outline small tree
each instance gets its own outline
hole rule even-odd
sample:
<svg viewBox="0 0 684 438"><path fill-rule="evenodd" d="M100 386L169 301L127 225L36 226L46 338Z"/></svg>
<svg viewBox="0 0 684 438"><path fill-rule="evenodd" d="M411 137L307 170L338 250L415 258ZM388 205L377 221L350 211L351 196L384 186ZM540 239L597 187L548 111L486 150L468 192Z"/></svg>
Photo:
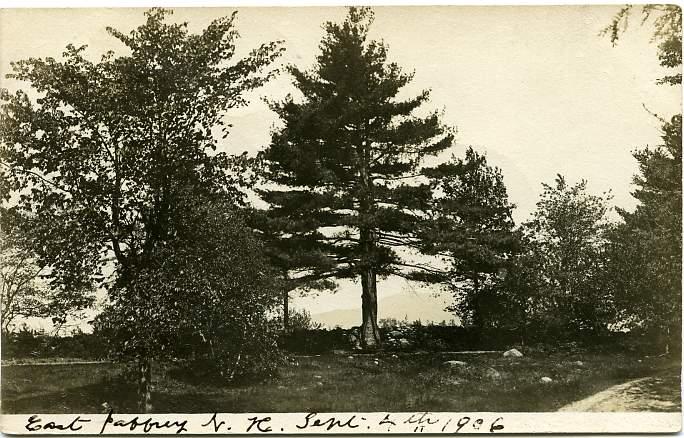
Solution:
<svg viewBox="0 0 684 438"><path fill-rule="evenodd" d="M32 219L39 244L35 248L43 264L51 266L50 276L65 285L88 281L98 275L104 265L111 264L115 277L102 285L110 290L115 309L124 311L127 299L139 306L141 312L147 311L145 303L159 312L171 311L170 295L155 295L154 277L169 272L159 268L187 212L176 208L194 197L229 199L235 205L242 201L231 164L235 161L225 153L216 153L217 141L212 130L222 127L227 109L246 105L245 93L265 83L272 75L265 70L281 52L277 43L263 44L241 60L233 60L237 35L234 24L235 15L214 20L202 33L189 34L186 23L169 25L164 18L172 12L154 8L146 13L147 22L128 34L109 28L109 33L124 45L128 54L116 57L113 52L105 53L99 62L91 62L83 56L86 47L67 46L62 60L32 58L15 63L13 78L28 82L41 96L33 102L22 90L12 95L4 91L0 124L2 187L18 197L17 211ZM136 355L140 372L141 409L151 410L149 370L158 339L152 336L144 339ZM143 318L137 324L155 324L156 318ZM3 192L3 199L9 199L11 193Z"/></svg>
<svg viewBox="0 0 684 438"><path fill-rule="evenodd" d="M264 252L269 258L271 264L276 268L282 280L282 326L284 333L291 329L290 318L292 311L289 306L290 295L294 290L303 293L315 293L325 290L335 290L337 284L330 278L334 276L334 265L328 257L311 245L311 229L308 228L304 219L293 216L288 216L286 212L276 208L265 210L252 209L249 223L258 232L265 244Z"/></svg>
<svg viewBox="0 0 684 438"><path fill-rule="evenodd" d="M605 250L610 222L607 217L610 194L600 196L589 194L586 189L587 182L583 180L572 186L568 184L563 176L558 175L554 185L543 184L544 189L532 220L523 225L523 231L529 243L529 252L524 260L524 268L528 274L537 273L537 277L533 282L538 288L532 309L540 324L545 327L575 333L580 330L599 331L605 329L611 323L613 301L606 283L605 267L607 262Z"/></svg>
<svg viewBox="0 0 684 438"><path fill-rule="evenodd" d="M381 42L367 40L373 14L369 8L350 8L347 18L340 24L329 22L325 24L326 35L320 45L320 51L313 69L307 72L292 66L289 70L303 99L291 97L272 105L284 125L273 133L271 145L264 151L270 188L261 191L262 198L269 203L273 214L286 221L291 238L288 244L292 251L305 251L318 259L314 265L326 267L328 277L360 279L362 291L361 341L365 348L378 348L381 342L377 322L377 276L402 275L415 268L400 256L396 248L415 245L414 225L419 216L416 211L429 196L428 185L408 184L417 177L424 157L437 154L451 145L452 133L442 126L436 113L421 118L413 113L429 99L428 91L406 100L398 99L398 93L412 80L412 75L403 73L397 64L387 62L387 47Z"/></svg>
<svg viewBox="0 0 684 438"><path fill-rule="evenodd" d="M514 224L512 217L513 205L509 203L507 193L500 169L487 165L486 156L477 153L472 147L467 149L464 159L452 159L452 161L424 171L430 179L430 185L434 194L429 219L423 222L423 228L420 236L424 254L445 256L449 266L442 274L426 274L441 276L456 296L456 304L450 309L457 312L465 320L477 325L483 325L483 313L495 311L487 298L492 290L489 286L506 270L509 260L516 251L519 237L513 230Z"/></svg>
<svg viewBox="0 0 684 438"><path fill-rule="evenodd" d="M215 373L227 381L250 375L271 375L279 363L275 329L268 319L277 306L280 290L279 279L263 253L263 246L243 223L241 215L230 203L194 195L175 206L177 212L184 211L173 223L174 238L166 241L152 261L140 269L136 278L119 284L112 289L110 303L98 319L96 328L111 341L110 349L119 357L128 358L142 355L162 359L179 358L202 362L198 369Z"/></svg>
<svg viewBox="0 0 684 438"><path fill-rule="evenodd" d="M3 220L4 226L0 226L0 294L2 329L3 337L11 332L17 318L52 318L56 332L65 323L68 317L76 315L81 311L91 306L94 300L93 289L89 283L75 290L72 285L67 288L55 282L49 282L49 268L39 265L29 237L17 226L8 226L7 220ZM9 219L5 213L2 219Z"/></svg>

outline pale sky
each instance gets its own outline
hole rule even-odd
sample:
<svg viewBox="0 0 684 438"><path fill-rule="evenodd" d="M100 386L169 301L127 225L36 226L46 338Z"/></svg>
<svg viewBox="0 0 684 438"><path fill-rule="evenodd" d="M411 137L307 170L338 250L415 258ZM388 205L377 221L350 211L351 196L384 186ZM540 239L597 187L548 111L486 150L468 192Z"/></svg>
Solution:
<svg viewBox="0 0 684 438"><path fill-rule="evenodd" d="M597 193L612 190L615 205L631 209L635 204L629 193L631 179L637 168L630 151L660 142L659 122L642 107L667 118L681 111L681 87L657 86L654 82L665 74L658 64L655 44L650 43L651 26L640 26L640 17L635 15L617 47L612 47L608 38L597 35L621 7L605 6L376 7L372 37L384 39L389 47L389 58L408 70L415 70L415 79L407 94L426 88L433 90L429 109L444 109L444 122L458 128L456 155L462 155L466 144L487 153L489 163L501 168L511 201L518 205L514 218L523 222L533 210L543 182L551 182L559 172L573 182L586 177L591 191ZM119 50L123 47L104 30L109 25L126 32L142 23L144 9L4 10L0 12L0 69L3 87L14 89L19 85L4 79L10 61L30 57L59 56L67 43L89 44L88 54L95 60L107 49ZM344 7L239 8L237 25L242 37L237 45L241 54L263 42L284 39L286 51L280 62L312 66L325 21L343 19ZM234 153L261 150L269 141L269 130L277 120L260 98L279 98L293 91L288 77L282 76L255 94L249 107L231 112L227 118L235 126L223 147ZM361 287L344 283L337 294L296 300L296 304L316 313L338 308L358 307ZM198 31L216 17L230 14L231 8L206 8L202 9L177 9L171 20L188 21L191 30ZM379 284L379 298L413 288L397 278Z"/></svg>

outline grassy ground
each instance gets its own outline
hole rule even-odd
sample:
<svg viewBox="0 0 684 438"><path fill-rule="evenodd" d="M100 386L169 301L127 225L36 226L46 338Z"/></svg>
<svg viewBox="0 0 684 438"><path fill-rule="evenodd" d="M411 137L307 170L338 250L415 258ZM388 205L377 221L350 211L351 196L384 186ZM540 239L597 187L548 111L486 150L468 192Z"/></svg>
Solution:
<svg viewBox="0 0 684 438"><path fill-rule="evenodd" d="M554 411L566 404L586 397L615 384L650 375L663 375L669 383L662 388L662 396L676 399L676 405L681 406L679 391L679 361L675 358L646 358L615 354L580 353L568 354L540 354L513 359L504 358L499 354L463 355L453 354L376 355L300 357L293 363L282 369L279 377L272 381L239 386L216 386L214 382L193 382L170 367L156 366L153 400L156 412L296 412L319 411L335 412L360 411ZM122 378L124 367L118 364L96 364L70 365L2 366L2 413L102 413L105 401L118 412L135 411L136 389ZM441 364L448 359L467 362L466 366L449 369ZM552 383L540 383L541 377L551 377ZM499 375L493 377L492 367Z"/></svg>

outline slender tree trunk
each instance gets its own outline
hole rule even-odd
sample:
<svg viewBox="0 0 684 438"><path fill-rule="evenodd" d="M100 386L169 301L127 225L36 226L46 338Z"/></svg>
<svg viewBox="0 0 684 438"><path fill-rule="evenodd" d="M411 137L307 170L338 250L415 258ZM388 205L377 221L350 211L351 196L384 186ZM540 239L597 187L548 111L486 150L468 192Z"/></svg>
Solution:
<svg viewBox="0 0 684 438"><path fill-rule="evenodd" d="M289 330L289 291L284 289L283 294L283 329L286 334Z"/></svg>
<svg viewBox="0 0 684 438"><path fill-rule="evenodd" d="M665 341L665 355L668 355L670 352L670 328L668 327L666 328Z"/></svg>
<svg viewBox="0 0 684 438"><path fill-rule="evenodd" d="M140 357L138 364L139 370L138 393L138 409L140 413L152 413L151 392L151 361L146 357Z"/></svg>
<svg viewBox="0 0 684 438"><path fill-rule="evenodd" d="M362 274L362 315L361 338L361 344L363 349L372 350L380 348L381 344L380 335L377 320L377 291L376 274L372 267L368 267Z"/></svg>

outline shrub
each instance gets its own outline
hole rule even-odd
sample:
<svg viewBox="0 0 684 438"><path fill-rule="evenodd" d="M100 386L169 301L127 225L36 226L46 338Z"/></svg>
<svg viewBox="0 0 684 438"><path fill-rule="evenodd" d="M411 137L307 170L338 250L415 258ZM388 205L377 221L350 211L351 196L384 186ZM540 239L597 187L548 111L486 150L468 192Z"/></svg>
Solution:
<svg viewBox="0 0 684 438"><path fill-rule="evenodd" d="M51 336L24 327L19 332L2 335L2 356L3 360L12 359L27 359L64 358L88 360L102 360L108 358L106 344L101 337L94 334L78 333L68 336Z"/></svg>

